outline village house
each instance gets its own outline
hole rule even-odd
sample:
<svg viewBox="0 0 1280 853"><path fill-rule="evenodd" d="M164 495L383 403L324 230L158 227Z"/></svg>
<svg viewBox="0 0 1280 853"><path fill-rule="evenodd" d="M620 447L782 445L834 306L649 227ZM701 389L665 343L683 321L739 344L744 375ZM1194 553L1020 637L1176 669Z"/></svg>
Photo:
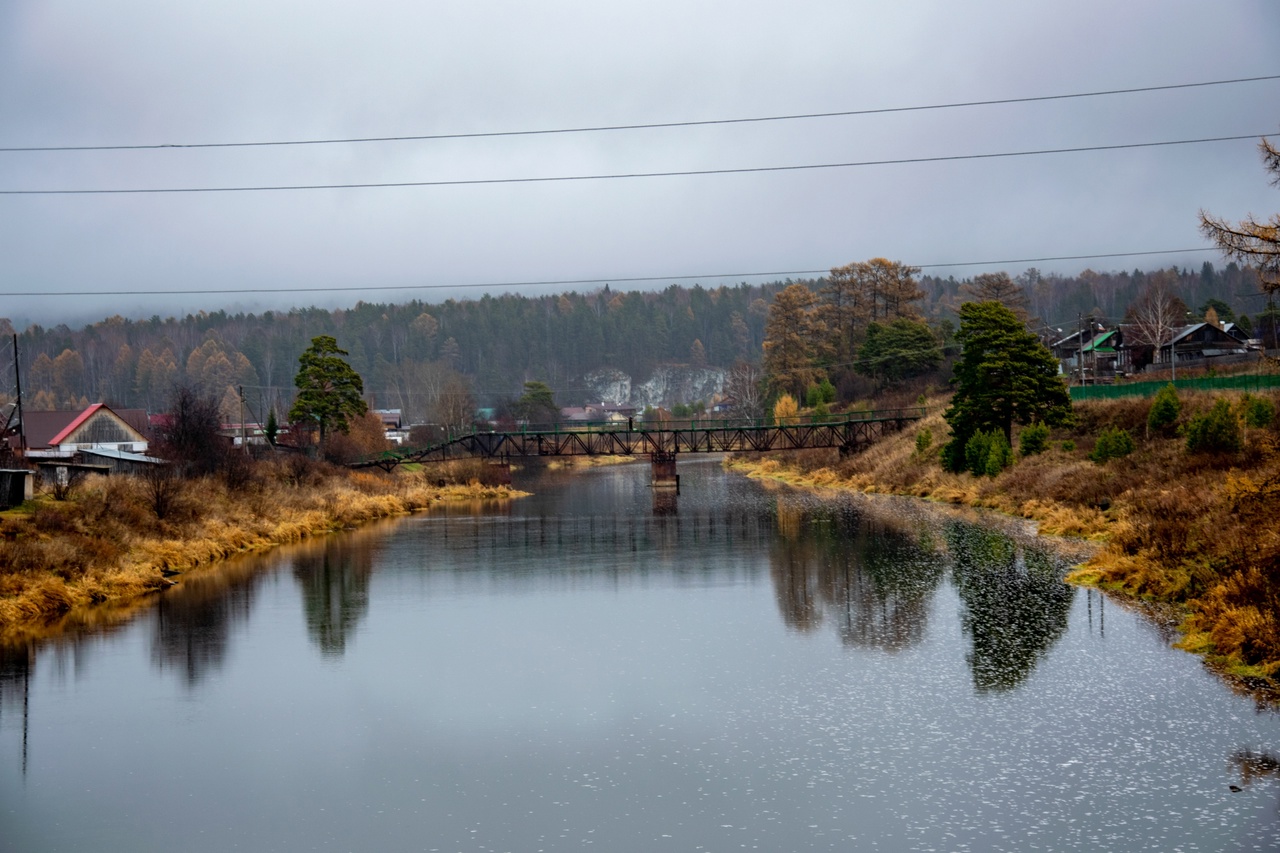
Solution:
<svg viewBox="0 0 1280 853"><path fill-rule="evenodd" d="M1113 382L1117 374L1127 372L1129 365L1128 351L1124 348L1122 328L1107 329L1092 323L1089 328L1075 330L1070 334L1050 344L1050 349L1060 363L1060 370L1071 382Z"/></svg>
<svg viewBox="0 0 1280 853"><path fill-rule="evenodd" d="M99 402L82 411L39 411L23 410L23 428L28 457L34 459L67 459L82 451L110 451L145 455L149 445L146 433L149 427L146 413L142 410L123 409L118 412ZM9 436L10 447L17 451L19 440L17 436Z"/></svg>
<svg viewBox="0 0 1280 853"><path fill-rule="evenodd" d="M82 411L24 411L22 421L26 447L25 459L41 469L44 479L64 486L86 473L137 473L163 462L145 454L150 444L146 434L149 424L145 411L125 409L117 412L102 404L95 404ZM17 434L7 437L10 451L16 454L20 449L20 438Z"/></svg>
<svg viewBox="0 0 1280 853"><path fill-rule="evenodd" d="M1178 368L1197 368L1216 363L1230 363L1247 358L1248 342L1242 332L1232 324L1216 325L1206 321L1172 329L1172 340L1159 347L1138 340L1133 326L1122 324L1112 329L1095 328L1077 331L1050 344L1050 349L1060 362L1061 372L1073 383L1109 383L1120 377L1148 370L1170 370L1175 352Z"/></svg>
<svg viewBox="0 0 1280 853"><path fill-rule="evenodd" d="M1246 344L1229 332L1212 323L1202 322L1184 327L1176 332L1171 341L1160 348L1160 354L1156 364L1157 369L1170 364L1172 358L1177 358L1177 366L1202 366L1209 360L1223 361L1232 356L1244 356L1247 351Z"/></svg>

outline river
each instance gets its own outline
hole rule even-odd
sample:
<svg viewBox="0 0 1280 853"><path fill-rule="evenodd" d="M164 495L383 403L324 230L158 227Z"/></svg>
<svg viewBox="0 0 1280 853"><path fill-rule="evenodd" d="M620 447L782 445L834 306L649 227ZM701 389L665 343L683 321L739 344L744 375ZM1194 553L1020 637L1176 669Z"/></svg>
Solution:
<svg viewBox="0 0 1280 853"><path fill-rule="evenodd" d="M1185 850L1280 849L1280 717L1231 691L1191 656L1170 648L1168 630L1089 591L1062 584L1066 561L1038 545L906 500L818 498L744 479L708 460L680 465L682 493L653 491L644 464L516 476L534 498L443 508L192 575L125 625L4 651L0 659L0 851L418 851Z"/></svg>

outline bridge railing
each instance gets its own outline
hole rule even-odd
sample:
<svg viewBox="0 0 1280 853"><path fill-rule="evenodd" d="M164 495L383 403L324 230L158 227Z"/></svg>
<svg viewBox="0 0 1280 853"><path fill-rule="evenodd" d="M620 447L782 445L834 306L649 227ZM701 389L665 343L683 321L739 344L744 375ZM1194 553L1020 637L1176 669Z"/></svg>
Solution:
<svg viewBox="0 0 1280 853"><path fill-rule="evenodd" d="M845 412L822 415L804 414L780 419L772 417L750 418L723 418L703 417L647 421L637 418L627 420L571 421L540 423L523 422L504 428L493 426L473 426L464 430L443 430L440 438L423 447L407 446L385 452L363 462L372 463L378 460L394 460L435 448L443 449L447 445L481 434L496 434L553 437L577 433L660 432L714 432L743 430L758 431L781 427L800 427L882 421L918 420L927 413L924 407L904 408Z"/></svg>

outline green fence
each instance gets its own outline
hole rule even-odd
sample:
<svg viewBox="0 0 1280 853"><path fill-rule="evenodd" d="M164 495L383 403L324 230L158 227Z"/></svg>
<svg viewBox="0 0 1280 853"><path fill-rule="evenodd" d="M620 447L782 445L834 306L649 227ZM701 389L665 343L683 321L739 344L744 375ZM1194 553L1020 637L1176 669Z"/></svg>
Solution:
<svg viewBox="0 0 1280 853"><path fill-rule="evenodd" d="M1280 374L1241 374L1232 376L1202 377L1178 380L1174 383L1178 389L1207 391L1218 390L1238 390L1257 391L1280 388ZM1122 384L1074 386L1069 389L1073 401L1099 399L1113 399L1127 397L1153 397L1159 389L1170 383L1167 379L1162 381L1132 382Z"/></svg>

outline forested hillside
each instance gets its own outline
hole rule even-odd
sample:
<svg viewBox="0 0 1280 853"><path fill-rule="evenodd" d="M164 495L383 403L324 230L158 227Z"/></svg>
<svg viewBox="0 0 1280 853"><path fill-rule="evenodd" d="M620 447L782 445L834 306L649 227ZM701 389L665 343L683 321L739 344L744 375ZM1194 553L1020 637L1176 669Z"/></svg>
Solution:
<svg viewBox="0 0 1280 853"><path fill-rule="evenodd" d="M299 355L316 335L334 335L364 379L368 398L374 406L401 408L411 420L427 419L445 387L463 383L482 406L517 396L526 379L548 382L561 405L584 402L589 393L581 381L585 372L610 367L642 379L659 364L703 364L728 368L738 361L760 363L767 320L775 295L796 281L711 288L672 285L661 291L617 291L607 287L591 292L529 297L509 294L431 304L417 300L398 305L361 303L343 311L305 308L259 314L198 313L179 318L139 320L112 317L79 329L33 327L17 330L25 405L32 409L69 408L99 401L121 407L161 410L178 384L231 403L237 385L243 385L252 417L265 420L267 408L287 409ZM1201 269L1098 273L1088 270L1076 276L1043 275L1031 268L1012 279L1026 300L1029 316L1045 327L1069 325L1082 313L1117 322L1153 279L1160 278L1193 309L1215 299L1236 313L1255 316L1264 308L1252 270L1206 263ZM919 277L920 299L913 301L914 311L940 332L964 299L967 279ZM0 350L0 403L11 400L15 391L11 350ZM816 293L830 288L829 278L800 282ZM0 319L0 330L7 338L15 332L8 320Z"/></svg>
<svg viewBox="0 0 1280 853"><path fill-rule="evenodd" d="M18 332L24 399L31 409L64 408L97 401L152 410L164 406L175 383L221 398L237 385L244 385L253 415L265 418L265 407L288 408L298 356L316 335L333 335L350 354L350 364L365 377L365 388L374 406L403 408L413 418L429 417L429 404L450 381L466 380L481 404L519 395L523 381L537 379L552 385L560 403L577 402L586 392L579 382L584 373L604 366L643 376L657 364L697 362L720 365L758 357L769 303L780 284L712 288L672 286L657 292L616 292L608 287L592 292L531 297L512 295L429 304L417 300L400 305L360 303L348 310L301 309L253 314L202 313L176 318L134 321L115 316L78 330L34 326ZM0 385L11 397L14 392L12 370L8 370ZM0 319L0 333L13 334L10 322ZM12 362L7 347L0 351L0 365Z"/></svg>

